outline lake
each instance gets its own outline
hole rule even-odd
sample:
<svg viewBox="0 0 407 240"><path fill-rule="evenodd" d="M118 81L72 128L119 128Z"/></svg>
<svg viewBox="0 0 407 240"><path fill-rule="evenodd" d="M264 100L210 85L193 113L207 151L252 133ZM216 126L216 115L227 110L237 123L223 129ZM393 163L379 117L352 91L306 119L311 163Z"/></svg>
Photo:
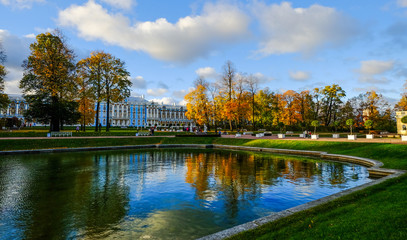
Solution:
<svg viewBox="0 0 407 240"><path fill-rule="evenodd" d="M208 149L145 149L143 150L127 150L3 156L0 162L0 239L194 239L219 231L363 184L371 181L366 168L358 165L326 161L311 158L263 153Z"/></svg>

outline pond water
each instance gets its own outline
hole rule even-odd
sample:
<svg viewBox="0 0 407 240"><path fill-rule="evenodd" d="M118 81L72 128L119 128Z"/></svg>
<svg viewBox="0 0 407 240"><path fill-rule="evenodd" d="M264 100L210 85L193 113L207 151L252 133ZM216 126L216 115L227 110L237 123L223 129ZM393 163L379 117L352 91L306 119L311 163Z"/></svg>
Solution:
<svg viewBox="0 0 407 240"><path fill-rule="evenodd" d="M195 150L189 149L167 150L130 150L31 155L2 156L0 163L0 239L192 239L203 236L317 199L369 182L367 169L357 165L325 161L302 157L261 153L219 150Z"/></svg>

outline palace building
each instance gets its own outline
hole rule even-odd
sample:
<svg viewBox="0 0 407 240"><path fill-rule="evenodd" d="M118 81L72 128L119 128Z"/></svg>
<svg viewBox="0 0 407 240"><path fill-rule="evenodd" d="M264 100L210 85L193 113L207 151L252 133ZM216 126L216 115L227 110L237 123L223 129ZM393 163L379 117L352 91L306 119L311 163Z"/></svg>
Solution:
<svg viewBox="0 0 407 240"><path fill-rule="evenodd" d="M397 133L402 135L406 135L407 133L407 125L406 123L402 123L401 120L404 116L407 116L407 111L396 111L396 115L397 129Z"/></svg>
<svg viewBox="0 0 407 240"><path fill-rule="evenodd" d="M130 97L121 102L115 103L110 103L110 110L109 117L111 126L130 127L140 127L144 128L153 126L156 127L175 128L193 125L192 120L189 120L185 115L186 111L187 111L185 106L177 105L170 105L146 100L143 95L142 97ZM21 96L15 95L9 95L11 102L8 107L8 108L0 112L0 118L9 118L16 117L26 123L23 115L24 111L28 109L29 105L24 100ZM106 102L100 102L99 121L103 126L107 126L107 106ZM41 125L34 122L33 125ZM95 120L93 127L96 123L96 118ZM95 111L96 109L96 103L95 105Z"/></svg>
<svg viewBox="0 0 407 240"><path fill-rule="evenodd" d="M19 95L9 95L10 101L10 103L7 109L2 109L4 110L0 111L0 118L11 118L16 117L21 120L24 120L24 116L23 115L25 110L27 110L29 106L28 103L26 103L23 97Z"/></svg>

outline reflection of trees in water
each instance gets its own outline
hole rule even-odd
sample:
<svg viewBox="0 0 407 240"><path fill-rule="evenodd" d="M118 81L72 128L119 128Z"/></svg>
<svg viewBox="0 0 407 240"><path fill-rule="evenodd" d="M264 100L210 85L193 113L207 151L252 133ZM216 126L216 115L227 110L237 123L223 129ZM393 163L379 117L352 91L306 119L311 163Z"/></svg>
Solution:
<svg viewBox="0 0 407 240"><path fill-rule="evenodd" d="M328 181L331 185L336 185L345 183L347 180L345 176L344 167L344 165L343 164L333 163L328 163L330 164L325 164L323 168L323 172L329 176L326 176Z"/></svg>
<svg viewBox="0 0 407 240"><path fill-rule="evenodd" d="M97 231L101 232L119 223L125 215L128 202L128 187L124 186L121 177L126 169L114 164L105 156L101 157L105 163L99 161L92 162L92 155L82 154L70 154L66 155L60 154L44 155L42 159L34 158L22 163L29 165L26 169L29 178L20 179L24 185L30 186L18 194L25 199L17 199L25 204L17 207L15 219L18 224L17 228L21 231L21 239L62 239L73 238L79 233L83 237L88 235L87 231L91 229L90 233ZM95 177L93 174L96 167Z"/></svg>
<svg viewBox="0 0 407 240"><path fill-rule="evenodd" d="M17 229L24 229L21 238L32 239L45 239L82 237L87 238L108 236L111 230L120 225L129 210L129 186L133 186L137 194L142 192L146 183L146 174L150 174L150 178L166 178L166 174L178 172L185 170L185 181L195 189L196 198L209 201L223 200L227 214L234 220L242 207L248 207L260 197L264 188L287 180L291 182L299 181L308 182L318 179L321 184L329 183L335 185L346 183L348 177L356 179L363 169L355 166L347 173L344 165L332 162L298 161L290 157L228 151L194 152L161 150L157 151L88 154L84 153L41 155L40 159L36 156L30 156L14 165L0 165L0 199L1 209L11 186L3 184L11 181L20 182L24 187L14 189L18 192L15 202L19 202L12 218L16 220L11 224L18 224ZM125 178L129 171L135 172L131 179Z"/></svg>
<svg viewBox="0 0 407 240"><path fill-rule="evenodd" d="M303 161L295 160L282 156L265 156L248 153L226 152L215 152L215 154L199 153L193 155L185 160L187 169L186 176L186 182L191 184L196 190L196 194L199 199L207 200L209 193L216 193L218 198L224 197L225 203L225 208L228 212L230 217L234 218L243 203L255 200L261 196L262 187L274 185L287 180L293 183L300 181L309 183L314 182L316 177L323 182L328 182L332 185L346 183L346 179L344 165L330 162ZM209 195L209 200L214 197Z"/></svg>
<svg viewBox="0 0 407 240"><path fill-rule="evenodd" d="M93 160L94 162L94 169L93 174L90 178L90 183L87 197L80 202L84 205L80 208L81 212L77 215L83 218L79 221L81 225L77 227L86 231L82 234L86 236L91 236L95 234L103 234L108 229L114 228L125 216L127 211L127 207L129 203L129 187L125 185L124 178L129 166L126 158L120 155L95 155Z"/></svg>

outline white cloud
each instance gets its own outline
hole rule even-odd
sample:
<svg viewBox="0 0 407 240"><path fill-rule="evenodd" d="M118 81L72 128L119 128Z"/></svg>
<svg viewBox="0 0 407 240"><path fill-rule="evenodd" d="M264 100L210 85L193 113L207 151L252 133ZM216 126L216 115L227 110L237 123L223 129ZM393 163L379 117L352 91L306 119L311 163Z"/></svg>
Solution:
<svg viewBox="0 0 407 240"><path fill-rule="evenodd" d="M104 2L116 8L127 9L131 9L132 7L132 6L136 5L136 1L130 0L102 0L102 2Z"/></svg>
<svg viewBox="0 0 407 240"><path fill-rule="evenodd" d="M5 79L5 93L10 94L21 94L21 90L19 88L19 82L23 75L23 69L21 66L23 62L28 56L30 52L29 49L29 44L33 41L32 38L26 37L19 37L12 34L6 30L0 28L0 41L7 56L6 62L4 64L6 68L7 72Z"/></svg>
<svg viewBox="0 0 407 240"><path fill-rule="evenodd" d="M162 104L171 105L175 103L175 100L173 98L169 97L165 97L161 98L156 98L149 100L151 101Z"/></svg>
<svg viewBox="0 0 407 240"><path fill-rule="evenodd" d="M390 80L386 77L382 76L380 77L370 76L362 75L359 77L359 81L363 83L378 84L384 84L390 82Z"/></svg>
<svg viewBox="0 0 407 240"><path fill-rule="evenodd" d="M4 92L8 94L20 94L22 93L19 87L19 83L23 76L23 72L22 68L7 67L6 65L6 68L8 72L5 78L5 90Z"/></svg>
<svg viewBox="0 0 407 240"><path fill-rule="evenodd" d="M266 76L263 74L259 72L256 73L252 75L254 76L254 77L258 79L258 83L261 84L265 84L270 82L274 80L274 78Z"/></svg>
<svg viewBox="0 0 407 240"><path fill-rule="evenodd" d="M145 79L141 76L136 76L138 77L132 78L132 80L133 88L140 89L145 89L147 85L147 83Z"/></svg>
<svg viewBox="0 0 407 240"><path fill-rule="evenodd" d="M30 34L28 34L24 36L24 37L32 39L35 39L36 37L36 35L32 33Z"/></svg>
<svg viewBox="0 0 407 240"><path fill-rule="evenodd" d="M210 67L203 67L205 68L200 68L195 71L198 76L207 79L216 79L219 75L214 68Z"/></svg>
<svg viewBox="0 0 407 240"><path fill-rule="evenodd" d="M217 48L218 44L229 44L237 41L243 38L247 34L248 30L249 18L240 10L236 6L221 3L215 4L208 3L204 7L201 15L184 17L179 19L176 23L170 23L164 18L157 19L156 21L136 22L133 26L128 18L120 14L111 14L100 5L92 1L90 1L81 6L73 5L66 9L59 12L58 23L62 26L67 26L76 28L80 37L90 40L101 40L109 44L116 45L129 49L146 52L156 59L178 62L187 62L206 55Z"/></svg>
<svg viewBox="0 0 407 240"><path fill-rule="evenodd" d="M31 8L32 6L32 4L37 3L45 2L45 0L0 0L0 3L6 6L9 6L13 8L23 9L27 8Z"/></svg>
<svg viewBox="0 0 407 240"><path fill-rule="evenodd" d="M359 81L365 83L387 83L390 81L387 77L383 76L379 76L386 73L394 69L395 65L395 61L387 61L373 60L369 60L367 61L361 61L361 65L360 69L357 69L357 71L360 75L359 77Z"/></svg>
<svg viewBox="0 0 407 240"><path fill-rule="evenodd" d="M393 69L394 67L394 61L387 61L373 60L370 60L366 61L361 61L361 66L360 70L359 70L361 74L370 75L372 75L381 74Z"/></svg>
<svg viewBox="0 0 407 240"><path fill-rule="evenodd" d="M394 94L398 94L401 92L394 89L379 88L375 86L369 86L367 87L358 87L351 89L355 92L359 92L357 93L363 92L374 91L378 93L386 94L389 93Z"/></svg>
<svg viewBox="0 0 407 240"><path fill-rule="evenodd" d="M400 7L407 7L407 0L397 0L397 5Z"/></svg>
<svg viewBox="0 0 407 240"><path fill-rule="evenodd" d="M178 102L178 105L185 106L186 106L187 102L184 100L180 100L182 101Z"/></svg>
<svg viewBox="0 0 407 240"><path fill-rule="evenodd" d="M263 35L263 40L260 45L260 49L258 53L264 55L291 53L299 52L307 55L312 53L322 47L342 45L352 37L358 34L358 30L357 23L353 20L332 8L315 4L307 8L293 8L290 2L282 2L280 5L276 4L268 5L257 2L254 8L254 14L259 20Z"/></svg>
<svg viewBox="0 0 407 240"><path fill-rule="evenodd" d="M173 91L173 96L180 99L183 99L188 92L189 91L182 89L184 90L177 90Z"/></svg>
<svg viewBox="0 0 407 240"><path fill-rule="evenodd" d="M147 89L147 93L152 96L159 97L157 96L161 96L167 93L168 91L168 89L164 88L156 88L154 89Z"/></svg>
<svg viewBox="0 0 407 240"><path fill-rule="evenodd" d="M299 81L305 81L311 78L311 74L307 72L301 71L298 71L294 72L290 72L289 75L292 80Z"/></svg>

